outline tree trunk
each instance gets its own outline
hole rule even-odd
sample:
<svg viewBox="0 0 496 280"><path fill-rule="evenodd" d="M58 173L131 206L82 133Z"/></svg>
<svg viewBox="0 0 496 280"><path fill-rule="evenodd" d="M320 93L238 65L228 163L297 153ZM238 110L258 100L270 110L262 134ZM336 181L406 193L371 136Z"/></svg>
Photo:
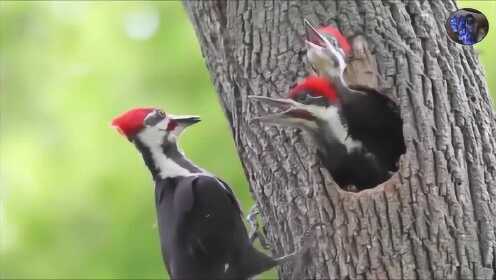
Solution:
<svg viewBox="0 0 496 280"><path fill-rule="evenodd" d="M357 1L240 1L200 1L184 2L196 30L206 62L232 130L236 145L262 216L275 255L287 254L298 248L302 233L312 225L321 222L327 225L314 231L315 247L307 256L309 261L304 267L304 278L327 278L456 279L493 278L496 267L495 249L496 189L496 123L482 68L472 48L451 43L446 35L444 24L450 12L456 9L454 1ZM293 83L308 74L304 42L304 17L316 24L336 24L347 37L359 32L367 35L369 45L377 60L380 88L400 105L407 153L401 157L399 172L386 182L372 189L354 193L341 190L317 160L314 143L300 130L267 126L248 121L253 117L267 113L262 106L249 102L246 95L285 96ZM293 267L289 264L280 268L281 279L291 279Z"/></svg>

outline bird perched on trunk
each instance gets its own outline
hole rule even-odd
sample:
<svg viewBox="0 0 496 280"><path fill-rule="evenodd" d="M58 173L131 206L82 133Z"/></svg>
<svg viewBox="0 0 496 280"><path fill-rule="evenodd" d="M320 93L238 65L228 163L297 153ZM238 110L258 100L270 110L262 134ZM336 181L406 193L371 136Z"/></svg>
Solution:
<svg viewBox="0 0 496 280"><path fill-rule="evenodd" d="M318 143L318 154L336 182L341 186L353 185L360 189L370 188L385 181L391 176L391 172L397 170L396 164L400 156L404 151L404 146L402 130L402 122L397 108L393 102L381 94L367 88L351 88L346 84L343 74L346 67L346 62L351 52L348 48L350 45L342 34L334 35L326 30L324 35L310 25L310 33L307 29L307 55L312 67L320 76L309 76L292 88L289 93L288 98L274 98L258 96L250 96L251 98L279 108L282 112L257 118L262 121L302 128L309 132Z"/></svg>
<svg viewBox="0 0 496 280"><path fill-rule="evenodd" d="M172 279L247 279L273 267L288 259L291 255L276 259L270 257L256 250L250 242L241 215L241 209L230 187L220 179L199 167L187 159L177 145L177 140L185 128L200 121L198 116L173 116L155 108L137 108L126 112L113 119L112 124L123 135L136 146L151 174L155 183L155 197L162 253L165 265Z"/></svg>

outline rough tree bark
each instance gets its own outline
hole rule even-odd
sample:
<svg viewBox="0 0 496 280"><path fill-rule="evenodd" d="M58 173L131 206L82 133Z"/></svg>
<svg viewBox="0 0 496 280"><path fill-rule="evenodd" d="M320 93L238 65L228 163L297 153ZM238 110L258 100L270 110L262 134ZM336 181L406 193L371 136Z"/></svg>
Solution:
<svg viewBox="0 0 496 280"><path fill-rule="evenodd" d="M454 44L446 37L444 22L450 12L456 9L454 1L367 1L352 0L316 1L200 1L184 2L195 28L207 65L232 128L232 132L255 198L261 211L275 255L293 252L302 234L311 225L321 221L328 225L315 233L316 243L304 272L305 278L335 278L450 279L491 278L495 275L496 163L496 122L481 66L472 48ZM407 152L401 159L399 172L388 181L372 189L357 193L345 192L335 185L326 170L322 169L316 157L314 144L301 131L267 126L248 122L251 117L266 113L262 107L247 100L246 95L284 96L292 83L307 74L304 50L304 17L316 24L325 23L336 25L348 36L360 32L365 33L378 62L379 86L400 105ZM292 267L288 264L280 269L281 278L290 279Z"/></svg>

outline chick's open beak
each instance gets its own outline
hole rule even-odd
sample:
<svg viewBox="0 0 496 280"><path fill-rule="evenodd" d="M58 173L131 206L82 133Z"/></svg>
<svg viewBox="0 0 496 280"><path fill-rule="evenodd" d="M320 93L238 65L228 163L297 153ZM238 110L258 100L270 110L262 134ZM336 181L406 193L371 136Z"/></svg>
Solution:
<svg viewBox="0 0 496 280"><path fill-rule="evenodd" d="M326 42L327 40L324 35L319 32L309 21L305 19L304 21L306 30L306 42L309 42L313 44L321 47L325 47L326 46Z"/></svg>
<svg viewBox="0 0 496 280"><path fill-rule="evenodd" d="M305 19L306 31L306 38L305 43L307 51L307 57L310 64L312 68L316 74L321 75L324 71L326 69L334 68L334 63L335 59L331 56L329 52L325 50L333 48L332 44L327 38L311 25L309 21Z"/></svg>
<svg viewBox="0 0 496 280"><path fill-rule="evenodd" d="M258 121L273 122L278 123L292 118L294 119L298 119L313 120L314 118L313 114L307 109L307 105L302 104L295 101L291 99L279 98L274 98L262 96L257 96L251 95L247 97L254 101L263 103L268 105L274 108L278 108L282 111L275 113L257 117L252 119L252 121Z"/></svg>

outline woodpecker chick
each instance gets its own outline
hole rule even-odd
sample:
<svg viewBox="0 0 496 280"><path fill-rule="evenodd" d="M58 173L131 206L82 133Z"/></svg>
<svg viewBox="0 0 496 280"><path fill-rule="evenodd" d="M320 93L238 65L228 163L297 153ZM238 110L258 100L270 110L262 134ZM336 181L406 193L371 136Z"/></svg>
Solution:
<svg viewBox="0 0 496 280"><path fill-rule="evenodd" d="M343 58L344 66L343 80L349 85L366 87L374 89L378 87L378 82L377 67L374 56L369 51L367 42L364 35L360 33L356 34L349 39L342 34L337 27L330 26L315 28L305 19L306 31L306 36L307 46L317 46L325 49L328 43L332 44ZM309 62L320 63L327 63L326 57L321 61L318 57L318 48L309 47L307 53ZM317 66L310 63L314 73L318 75L320 71Z"/></svg>
<svg viewBox="0 0 496 280"><path fill-rule="evenodd" d="M339 41L329 34L326 36L313 27L308 21L305 21L307 29L307 37L306 41L307 51L307 57L309 62L316 73L329 79L337 89L338 91L347 86L343 76L346 66L346 57L339 44Z"/></svg>
<svg viewBox="0 0 496 280"><path fill-rule="evenodd" d="M318 28L314 28L307 19L304 20L306 27L306 40L316 45L323 47L325 47L326 42L322 38L322 37L326 39L326 41L333 43L347 59L349 57L352 55L352 48L347 38L340 32L338 28L330 25L326 26L322 26Z"/></svg>
<svg viewBox="0 0 496 280"><path fill-rule="evenodd" d="M335 88L326 78L314 76L309 76L290 90L288 98L274 98L258 96L250 96L251 99L279 108L280 112L263 116L254 119L268 123L301 128L308 132L318 144L318 154L336 182L341 186L355 185L359 190L371 187L384 181L390 177L389 172L392 168L382 161L382 157L388 154L387 147L388 143L379 141L374 138L381 131L371 132L367 127L355 126L353 111L349 112L349 107L343 105L342 101ZM359 136L366 135L360 139L354 134L357 130Z"/></svg>
<svg viewBox="0 0 496 280"><path fill-rule="evenodd" d="M197 166L186 158L177 145L177 141L184 129L200 121L198 116L173 116L155 108L136 108L121 114L112 121L112 125L131 142L135 145L152 175L155 185L155 198L161 246L164 263L172 279L247 279L287 260L290 256L274 259L256 250L251 243L242 219L240 207L230 187L220 179Z"/></svg>

